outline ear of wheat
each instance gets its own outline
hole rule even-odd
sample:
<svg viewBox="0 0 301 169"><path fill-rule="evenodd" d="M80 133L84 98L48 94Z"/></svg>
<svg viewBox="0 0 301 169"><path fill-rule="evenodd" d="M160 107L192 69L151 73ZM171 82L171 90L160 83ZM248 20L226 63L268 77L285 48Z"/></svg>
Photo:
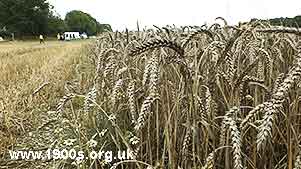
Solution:
<svg viewBox="0 0 301 169"><path fill-rule="evenodd" d="M145 43L141 46L136 47L135 49L131 51L129 55L132 56L137 55L144 52L148 50L154 49L160 47L167 47L172 49L177 52L180 56L183 56L184 54L184 50L176 43L175 42L164 39L163 40L159 39L156 39L150 42L147 42Z"/></svg>
<svg viewBox="0 0 301 169"><path fill-rule="evenodd" d="M63 108L66 103L74 97L75 97L75 95L71 93L72 94L68 94L64 96L62 97L64 98L61 98L57 106L56 112L57 111L59 113L63 111Z"/></svg>
<svg viewBox="0 0 301 169"><path fill-rule="evenodd" d="M149 94L142 104L139 116L138 117L137 123L135 127L136 130L140 130L145 124L145 122L148 117L151 113L151 106L154 101L154 100L158 99L159 96L157 87L159 78L159 65L157 56L153 55L149 63L150 64L148 69L150 69L149 88Z"/></svg>
<svg viewBox="0 0 301 169"><path fill-rule="evenodd" d="M130 111L132 122L134 124L138 123L137 122L136 116L137 116L136 108L135 99L135 83L134 81L130 81L127 91L128 96L128 100Z"/></svg>

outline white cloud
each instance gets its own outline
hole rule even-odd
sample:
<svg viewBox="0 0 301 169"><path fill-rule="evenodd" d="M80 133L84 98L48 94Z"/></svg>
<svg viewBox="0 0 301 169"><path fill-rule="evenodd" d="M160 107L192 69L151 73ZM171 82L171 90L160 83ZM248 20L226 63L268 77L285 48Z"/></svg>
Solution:
<svg viewBox="0 0 301 169"><path fill-rule="evenodd" d="M90 14L102 23L109 23L113 28L122 30L126 28L135 29L137 20L139 20L141 27L147 26L150 27L154 24L159 26L172 25L201 25L205 23L212 23L216 17L222 16L231 24L235 24L239 21L247 21L253 18L261 18L263 19L277 17L292 17L301 14L301 0L289 0L285 1L273 0L207 0L203 1L199 0L153 0L149 1L141 0L84 0L49 0L50 3L55 6L56 10L63 18L67 12L73 10L81 10Z"/></svg>

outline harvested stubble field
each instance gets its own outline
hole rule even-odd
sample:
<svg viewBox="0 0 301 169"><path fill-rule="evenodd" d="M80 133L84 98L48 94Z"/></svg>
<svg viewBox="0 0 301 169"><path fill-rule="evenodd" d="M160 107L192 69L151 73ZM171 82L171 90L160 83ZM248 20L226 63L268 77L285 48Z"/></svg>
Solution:
<svg viewBox="0 0 301 169"><path fill-rule="evenodd" d="M69 81L75 79L75 67L83 62L84 46L90 43L90 41L81 41L69 43L52 41L48 41L45 45L40 45L39 42L6 42L0 44L0 139L0 158L2 163L6 153L15 146L19 138L23 139L31 131L37 128L37 126L41 124L41 116L55 105L64 94L64 85Z"/></svg>
<svg viewBox="0 0 301 169"><path fill-rule="evenodd" d="M13 145L9 149L20 149L43 150L51 148L83 150L86 154L94 150L116 151L129 149L134 152L134 160L114 161L108 164L102 159L30 161L15 161L7 159L7 153L1 153L4 159L0 162L4 167L19 168L134 168L160 169L164 168L177 169L209 169L213 168L220 169L297 169L301 168L301 116L301 79L301 31L297 29L271 26L267 23L257 21L238 26L230 26L220 17L224 25L219 24L178 28L172 26L132 32L127 31L103 34L93 43L79 50L75 50L70 46L35 50L31 53L13 54L13 50L1 57L1 81L2 111L1 135L5 137L2 147ZM45 58L43 51L47 53Z"/></svg>

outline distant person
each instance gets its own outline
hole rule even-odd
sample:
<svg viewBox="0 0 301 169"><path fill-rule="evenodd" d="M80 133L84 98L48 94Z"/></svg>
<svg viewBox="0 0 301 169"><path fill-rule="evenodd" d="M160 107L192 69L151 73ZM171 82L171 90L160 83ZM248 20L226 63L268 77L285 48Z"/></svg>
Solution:
<svg viewBox="0 0 301 169"><path fill-rule="evenodd" d="M61 40L61 36L58 32L57 36L57 40L60 41Z"/></svg>
<svg viewBox="0 0 301 169"><path fill-rule="evenodd" d="M40 35L39 37L40 41L40 45L42 42L44 45L45 41L44 43L44 39L43 35Z"/></svg>

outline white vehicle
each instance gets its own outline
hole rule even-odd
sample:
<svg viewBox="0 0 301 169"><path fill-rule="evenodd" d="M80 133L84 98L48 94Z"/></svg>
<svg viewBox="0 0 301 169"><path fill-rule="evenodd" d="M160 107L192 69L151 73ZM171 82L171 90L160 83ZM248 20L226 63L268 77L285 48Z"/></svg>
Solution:
<svg viewBox="0 0 301 169"><path fill-rule="evenodd" d="M64 39L67 41L78 39L81 39L80 33L78 32L65 32L64 35Z"/></svg>
<svg viewBox="0 0 301 169"><path fill-rule="evenodd" d="M88 37L86 33L82 33L81 36L82 39L87 39Z"/></svg>

